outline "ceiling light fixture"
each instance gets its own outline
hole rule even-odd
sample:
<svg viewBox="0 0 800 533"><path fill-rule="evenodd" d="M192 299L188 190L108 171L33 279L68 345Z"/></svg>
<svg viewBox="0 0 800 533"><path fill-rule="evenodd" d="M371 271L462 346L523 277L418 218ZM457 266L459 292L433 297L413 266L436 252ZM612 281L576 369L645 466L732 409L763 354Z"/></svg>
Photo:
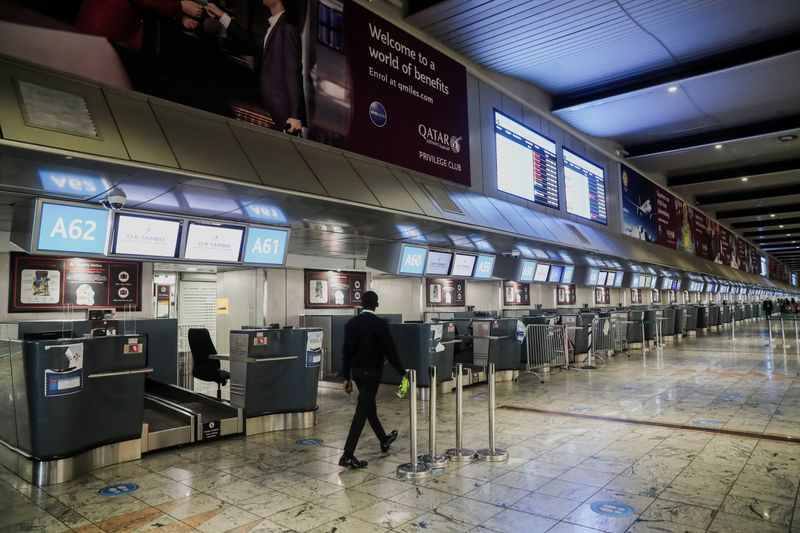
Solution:
<svg viewBox="0 0 800 533"><path fill-rule="evenodd" d="M784 225L779 225L779 228L782 228L780 229L784 228Z"/></svg>
<svg viewBox="0 0 800 533"><path fill-rule="evenodd" d="M668 87L667 90L669 93L674 93L678 91L678 86L674 85L672 85Z"/></svg>
<svg viewBox="0 0 800 533"><path fill-rule="evenodd" d="M723 145L721 144L716 144L714 147L714 148L720 150L718 149L722 149Z"/></svg>
<svg viewBox="0 0 800 533"><path fill-rule="evenodd" d="M742 179L741 177L741 181L746 182L748 181L748 178L747 177L743 177Z"/></svg>
<svg viewBox="0 0 800 533"><path fill-rule="evenodd" d="M770 214L770 217L773 218L777 215L774 214Z"/></svg>

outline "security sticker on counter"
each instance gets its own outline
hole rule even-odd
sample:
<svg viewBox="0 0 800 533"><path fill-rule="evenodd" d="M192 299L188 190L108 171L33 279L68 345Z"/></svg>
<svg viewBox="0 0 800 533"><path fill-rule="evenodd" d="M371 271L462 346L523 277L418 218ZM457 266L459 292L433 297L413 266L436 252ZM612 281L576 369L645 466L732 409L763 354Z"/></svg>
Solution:
<svg viewBox="0 0 800 533"><path fill-rule="evenodd" d="M448 333L455 333L455 324L452 322L451 322L447 324L447 329Z"/></svg>
<svg viewBox="0 0 800 533"><path fill-rule="evenodd" d="M308 332L306 352L306 367L313 367L321 365L322 353L323 331L312 331Z"/></svg>
<svg viewBox="0 0 800 533"><path fill-rule="evenodd" d="M267 345L268 341L268 337L264 336L263 332L258 332L254 338L253 339L253 345L256 346L262 346Z"/></svg>
<svg viewBox="0 0 800 533"><path fill-rule="evenodd" d="M443 333L443 324L439 323L440 324L435 324L431 326L433 334L433 340L438 341L442 339Z"/></svg>
<svg viewBox="0 0 800 533"><path fill-rule="evenodd" d="M83 388L83 364L84 346L82 342L76 344L47 346L45 350L64 350L63 354L65 358L64 367L56 369L45 369L45 386L44 393L45 397L56 396L60 396L80 392Z"/></svg>
<svg viewBox="0 0 800 533"><path fill-rule="evenodd" d="M131 354L136 355L143 353L143 348L142 343L139 342L139 338L129 338L127 343L123 347L123 355L129 355Z"/></svg>
<svg viewBox="0 0 800 533"><path fill-rule="evenodd" d="M524 340L526 332L526 328L525 324L521 321L517 319L516 326L516 335L515 339L517 343L522 344Z"/></svg>

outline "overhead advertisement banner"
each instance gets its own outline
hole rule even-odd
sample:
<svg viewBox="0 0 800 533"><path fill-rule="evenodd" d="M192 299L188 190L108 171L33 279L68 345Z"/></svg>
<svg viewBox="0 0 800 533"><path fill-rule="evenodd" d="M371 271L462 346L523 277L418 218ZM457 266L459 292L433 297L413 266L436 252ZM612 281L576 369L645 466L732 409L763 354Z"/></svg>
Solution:
<svg viewBox="0 0 800 533"><path fill-rule="evenodd" d="M6 27L0 52L24 55L24 59L194 107L345 149L464 185L470 185L468 114L465 67L351 0L283 0L284 13L271 13L260 0L197 2L92 1L60 3L40 2L29 8L40 11L36 16L12 5L0 17L41 26L29 32L24 25ZM40 46L40 41L58 43L61 49L82 50L92 67L52 48ZM80 34L103 36L115 47L111 50L106 43Z"/></svg>

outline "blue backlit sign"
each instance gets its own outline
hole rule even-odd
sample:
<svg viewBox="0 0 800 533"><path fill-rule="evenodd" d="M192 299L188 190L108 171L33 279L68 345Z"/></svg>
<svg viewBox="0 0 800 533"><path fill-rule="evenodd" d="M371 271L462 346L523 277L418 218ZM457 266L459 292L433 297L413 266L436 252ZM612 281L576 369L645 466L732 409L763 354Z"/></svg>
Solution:
<svg viewBox="0 0 800 533"><path fill-rule="evenodd" d="M400 274L418 275L422 275L425 267L428 250L422 247L409 245L403 245L402 248L400 263L398 270Z"/></svg>
<svg viewBox="0 0 800 533"><path fill-rule="evenodd" d="M488 279L492 277L494 267L495 257L490 255L479 255L475 266L474 277L480 279Z"/></svg>
<svg viewBox="0 0 800 533"><path fill-rule="evenodd" d="M524 260L523 259L520 272L519 281L525 282L529 282L533 281L535 271L536 267L536 261Z"/></svg>
<svg viewBox="0 0 800 533"><path fill-rule="evenodd" d="M572 279L574 271L574 267L572 266L565 266L561 281L563 283L568 284L572 283Z"/></svg>
<svg viewBox="0 0 800 533"><path fill-rule="evenodd" d="M98 176L65 172L54 170L43 170L38 171L42 183L42 187L45 191L61 193L88 197L97 195L109 189L110 185L106 179Z"/></svg>
<svg viewBox="0 0 800 533"><path fill-rule="evenodd" d="M109 227L109 211L102 208L85 207L43 202L41 206L37 248L41 251L47 251L92 254L105 254Z"/></svg>
<svg viewBox="0 0 800 533"><path fill-rule="evenodd" d="M287 220L286 216L282 210L275 206L263 203L254 203L246 206L246 214L252 219L256 219L262 221L262 223L285 224Z"/></svg>
<svg viewBox="0 0 800 533"><path fill-rule="evenodd" d="M288 242L288 230L251 227L248 230L243 262L246 263L268 265L282 265L285 261Z"/></svg>

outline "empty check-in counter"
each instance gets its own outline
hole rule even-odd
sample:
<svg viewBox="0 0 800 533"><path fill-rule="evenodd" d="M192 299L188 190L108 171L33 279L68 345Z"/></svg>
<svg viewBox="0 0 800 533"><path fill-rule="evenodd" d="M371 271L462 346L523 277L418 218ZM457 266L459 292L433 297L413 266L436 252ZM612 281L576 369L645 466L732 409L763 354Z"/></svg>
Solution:
<svg viewBox="0 0 800 533"><path fill-rule="evenodd" d="M454 346L460 342L456 337L456 327L453 321L422 323L405 323L389 322L389 330L395 344L401 364L405 369L415 369L417 377L417 385L420 389L420 396L425 397L430 391L430 367L436 367L437 384L439 392L449 392L453 386ZM401 377L391 365L385 365L382 377L382 383L395 385L400 383Z"/></svg>

